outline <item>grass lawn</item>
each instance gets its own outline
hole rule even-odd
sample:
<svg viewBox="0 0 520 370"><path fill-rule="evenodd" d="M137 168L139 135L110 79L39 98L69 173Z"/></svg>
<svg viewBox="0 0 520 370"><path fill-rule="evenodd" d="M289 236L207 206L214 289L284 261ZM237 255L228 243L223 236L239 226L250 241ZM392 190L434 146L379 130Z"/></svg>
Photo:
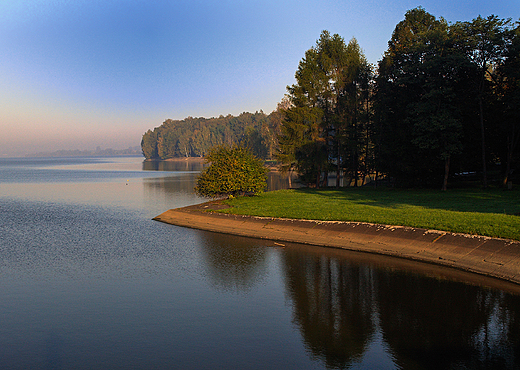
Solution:
<svg viewBox="0 0 520 370"><path fill-rule="evenodd" d="M241 197L225 201L233 207L222 212L259 216L301 219L348 221L355 221L382 224L407 226L520 240L520 191L516 189L511 191L495 189L486 190L470 189L458 189L445 192L434 190L408 190L360 188L326 189L320 190L304 188L269 192L253 197Z"/></svg>

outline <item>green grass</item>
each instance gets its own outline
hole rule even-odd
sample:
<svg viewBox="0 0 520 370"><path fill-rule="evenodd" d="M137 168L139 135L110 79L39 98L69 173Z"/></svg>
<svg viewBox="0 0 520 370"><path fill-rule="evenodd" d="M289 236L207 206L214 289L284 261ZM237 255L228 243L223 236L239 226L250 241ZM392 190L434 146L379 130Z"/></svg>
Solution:
<svg viewBox="0 0 520 370"><path fill-rule="evenodd" d="M445 192L433 190L408 190L361 188L317 190L313 189L299 189L283 190L264 193L258 196L231 199L226 201L232 208L223 211L228 213L272 217L321 220L354 221L393 225L399 225L520 240L520 194L518 190L507 191L495 189L488 190L458 189Z"/></svg>

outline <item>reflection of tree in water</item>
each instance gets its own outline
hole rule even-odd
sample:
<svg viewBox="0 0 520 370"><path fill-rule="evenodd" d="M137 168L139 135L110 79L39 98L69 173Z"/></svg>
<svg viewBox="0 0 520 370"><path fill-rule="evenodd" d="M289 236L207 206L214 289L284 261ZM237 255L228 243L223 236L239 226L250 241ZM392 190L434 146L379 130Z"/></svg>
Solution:
<svg viewBox="0 0 520 370"><path fill-rule="evenodd" d="M203 168L209 165L201 160L192 161L188 160L179 160L177 161L143 161L143 170L148 171L190 172L200 172ZM161 181L158 179L150 179L149 186L161 187L168 192L178 192L180 190L188 192L193 192L198 174L187 177L178 177L177 173L176 176L166 177ZM296 182L297 175L292 172L283 174L277 171L268 172L267 185L267 190L275 190L286 189L292 187L298 187L301 185ZM189 184L185 181L179 181L187 178L193 179Z"/></svg>
<svg viewBox="0 0 520 370"><path fill-rule="evenodd" d="M287 250L284 254L284 263L287 289L294 304L294 314L295 322L299 325L305 344L312 354L325 362L328 367L343 368L350 366L352 362L361 358L365 351L374 331L373 314L373 285L369 267L354 265L342 260L325 256L306 254L296 251Z"/></svg>
<svg viewBox="0 0 520 370"><path fill-rule="evenodd" d="M379 330L391 357L399 369L520 369L520 296L472 285L391 269L387 266L375 267L363 263L358 265L346 258L324 254L305 253L297 250L286 249L283 256L287 291L293 303L295 323L299 326L305 344L314 357L324 361L328 368L345 368L360 360Z"/></svg>
<svg viewBox="0 0 520 370"><path fill-rule="evenodd" d="M196 175L192 174L180 174L176 176L170 176L144 179L143 183L147 191L151 193L162 194L179 194L177 193L193 194L196 183Z"/></svg>
<svg viewBox="0 0 520 370"><path fill-rule="evenodd" d="M267 250L265 246L260 246L252 239L243 238L208 232L209 233L202 233L201 246L202 244L202 252L209 278L214 285L225 290L234 291L246 291L250 289L262 279L267 273Z"/></svg>
<svg viewBox="0 0 520 370"><path fill-rule="evenodd" d="M206 165L203 160L178 160L174 161L144 161L142 169L145 171L162 171L179 172L190 171L188 172L197 171L201 171Z"/></svg>
<svg viewBox="0 0 520 370"><path fill-rule="evenodd" d="M143 182L146 190L153 194L179 194L177 193L193 194L196 183L197 176L197 172L201 171L204 163L201 161L186 161L182 160L178 161L143 161L143 170L152 172L155 171L168 171L173 173L167 176L145 178Z"/></svg>
<svg viewBox="0 0 520 370"><path fill-rule="evenodd" d="M499 314L500 321L505 323L505 328L500 328L501 331L506 334L509 347L513 343L512 347L513 351L514 364L514 368L520 369L520 297L516 295L506 294L502 301L501 299Z"/></svg>
<svg viewBox="0 0 520 370"><path fill-rule="evenodd" d="M520 298L499 291L487 290L479 287L407 274L391 274L384 272L377 274L378 293L380 312L380 323L384 338L390 347L397 365L405 369L448 369L453 368L476 369L520 369L519 356L519 324L518 317Z"/></svg>

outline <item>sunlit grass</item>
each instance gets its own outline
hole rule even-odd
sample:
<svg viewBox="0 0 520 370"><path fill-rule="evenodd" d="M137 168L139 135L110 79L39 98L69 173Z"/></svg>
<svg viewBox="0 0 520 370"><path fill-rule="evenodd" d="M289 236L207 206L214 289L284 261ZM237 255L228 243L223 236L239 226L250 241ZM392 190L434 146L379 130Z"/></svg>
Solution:
<svg viewBox="0 0 520 370"><path fill-rule="evenodd" d="M520 240L520 191L460 189L444 192L432 190L408 190L357 188L317 190L311 189L297 189L269 192L253 197L236 198L226 201L233 207L225 212L258 216L321 220L354 221L393 225L399 225Z"/></svg>

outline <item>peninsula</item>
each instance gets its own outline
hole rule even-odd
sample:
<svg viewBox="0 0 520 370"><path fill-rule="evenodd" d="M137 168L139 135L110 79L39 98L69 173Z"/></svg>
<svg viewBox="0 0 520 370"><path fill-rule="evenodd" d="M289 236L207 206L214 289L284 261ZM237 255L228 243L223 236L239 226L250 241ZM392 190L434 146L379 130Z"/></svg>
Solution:
<svg viewBox="0 0 520 370"><path fill-rule="evenodd" d="M515 240L495 238L419 228L373 224L360 222L318 221L237 215L217 212L230 206L218 201L213 201L197 205L169 210L154 218L154 220L174 225L210 231L270 240L280 243L287 242L337 248L397 257L439 265L492 277L515 283L520 285L520 242Z"/></svg>

